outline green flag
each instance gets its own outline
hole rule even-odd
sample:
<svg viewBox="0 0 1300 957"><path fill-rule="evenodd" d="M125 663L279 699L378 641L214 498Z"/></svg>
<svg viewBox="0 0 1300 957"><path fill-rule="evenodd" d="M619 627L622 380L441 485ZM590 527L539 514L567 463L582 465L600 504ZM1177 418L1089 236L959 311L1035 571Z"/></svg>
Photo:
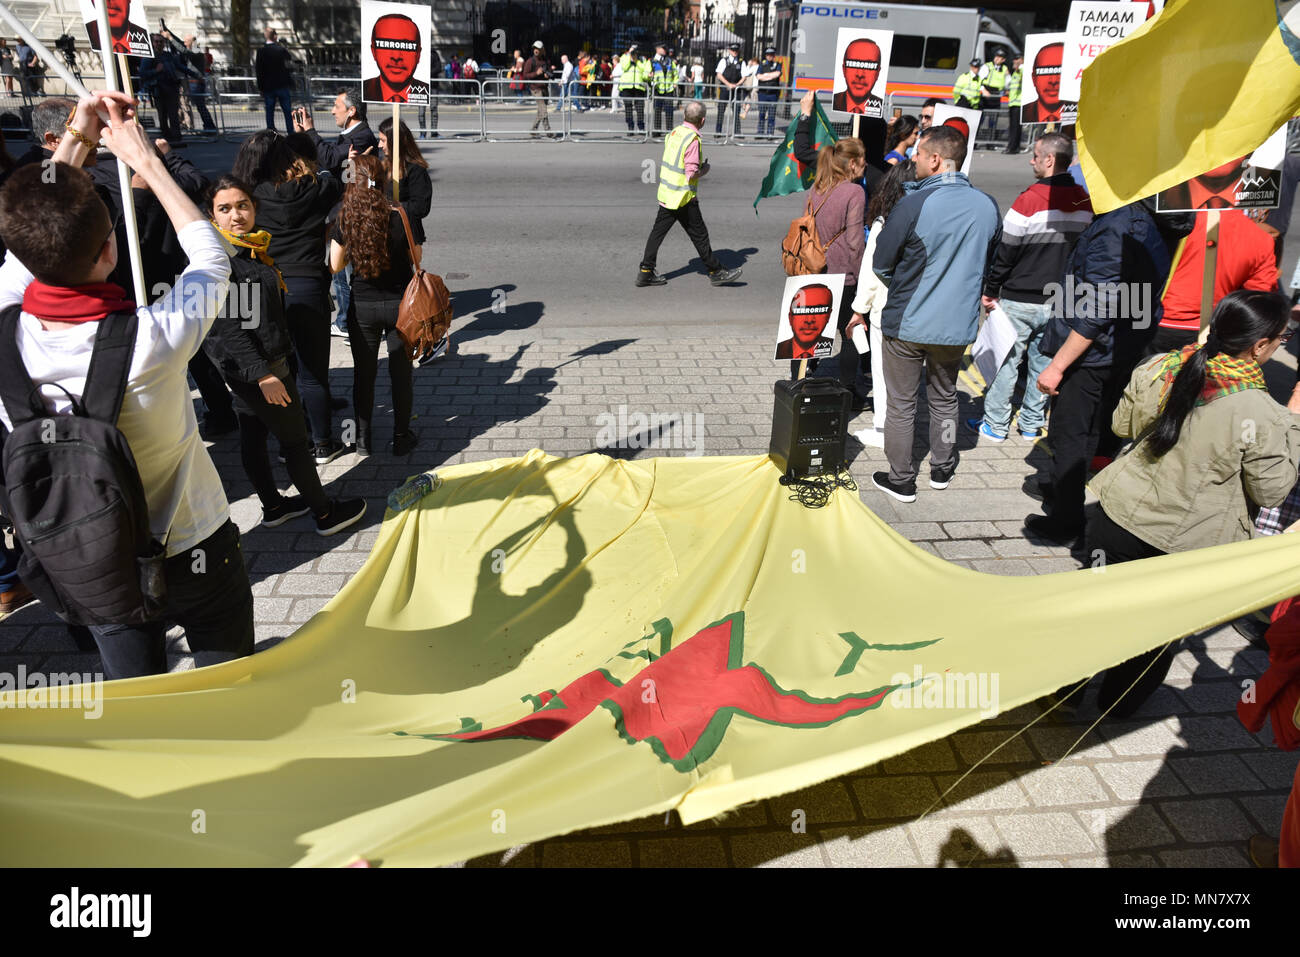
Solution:
<svg viewBox="0 0 1300 957"><path fill-rule="evenodd" d="M757 215L757 204L762 198L785 195L804 190L811 186L816 171L814 166L805 167L794 157L794 146L795 132L800 118L797 114L791 121L780 144L772 156L769 171L764 179L753 205ZM814 148L819 149L824 145L835 144L837 137L819 102L814 101L812 141Z"/></svg>

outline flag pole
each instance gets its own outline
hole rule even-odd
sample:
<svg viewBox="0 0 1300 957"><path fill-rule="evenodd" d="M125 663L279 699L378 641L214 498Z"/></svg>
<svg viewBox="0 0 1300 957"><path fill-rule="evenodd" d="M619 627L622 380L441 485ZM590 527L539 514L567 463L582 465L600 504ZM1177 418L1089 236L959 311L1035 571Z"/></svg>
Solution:
<svg viewBox="0 0 1300 957"><path fill-rule="evenodd" d="M117 163L121 206L128 244L128 253L136 306L145 306L148 302L142 268L142 258L131 181L132 171L120 159ZM115 74L111 38L107 17L107 5L103 2L96 4L97 23L101 57L104 69L105 89L113 91L122 91L129 86L129 71L125 67L125 56L122 57L122 83Z"/></svg>
<svg viewBox="0 0 1300 957"><path fill-rule="evenodd" d="M132 195L130 185L130 172L124 164L119 163L119 184L123 202L123 214L127 232L129 254L136 302L142 305L146 302L145 289L134 204L128 201ZM32 48L45 65L50 68L80 97L88 97L92 94L67 68L60 58L52 53L21 20L16 17L4 3L0 1L0 18L6 21ZM106 5L97 4L97 19L101 51L104 67L105 89L116 90L112 66L111 39L108 29ZM107 112L100 110L100 118L107 122Z"/></svg>
<svg viewBox="0 0 1300 957"><path fill-rule="evenodd" d="M392 125L389 145L390 155L391 178L392 182L394 203L399 202L401 170L400 151L400 105L395 101L392 105Z"/></svg>
<svg viewBox="0 0 1300 957"><path fill-rule="evenodd" d="M1210 209L1206 214L1206 230L1200 310L1200 331L1198 337L1198 343L1203 346L1208 337L1213 304L1213 299L1216 281L1218 239L1220 220L1220 210Z"/></svg>

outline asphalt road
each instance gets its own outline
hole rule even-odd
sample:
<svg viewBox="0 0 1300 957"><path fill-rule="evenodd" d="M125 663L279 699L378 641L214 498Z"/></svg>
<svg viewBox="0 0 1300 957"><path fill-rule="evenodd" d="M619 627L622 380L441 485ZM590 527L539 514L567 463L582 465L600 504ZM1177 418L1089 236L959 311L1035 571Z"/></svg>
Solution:
<svg viewBox="0 0 1300 957"><path fill-rule="evenodd" d="M635 288L633 283L655 211L660 143L619 141L549 142L526 139L532 111L521 109L497 124L508 135L522 138L499 142L471 142L445 138L420 141L434 180L433 210L426 221L425 267L443 275L457 300L456 315L479 314L479 330L540 328L549 336L594 340L615 332L648 335L773 335L785 276L779 264L781 243L791 219L801 211L804 194L763 200L756 215L752 204L771 158L771 146L704 146L713 170L701 184L700 201L715 251L725 265L745 268L738 285L712 288L685 232L674 228L660 250L658 267L671 282L665 287ZM973 158L972 183L994 196L1003 212L1033 178L1026 154L1013 156L982 150ZM236 149L234 144L194 144L187 149L195 164L214 173L229 167ZM588 127L618 132L622 115L585 116ZM1300 245L1288 243L1282 278L1288 282ZM454 124L456 113L444 107L443 127Z"/></svg>

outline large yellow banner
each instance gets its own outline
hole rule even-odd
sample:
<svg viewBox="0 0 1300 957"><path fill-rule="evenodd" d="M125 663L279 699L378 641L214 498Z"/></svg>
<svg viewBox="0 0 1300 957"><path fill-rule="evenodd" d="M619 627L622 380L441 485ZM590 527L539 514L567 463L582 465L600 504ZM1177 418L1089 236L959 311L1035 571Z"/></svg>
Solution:
<svg viewBox="0 0 1300 957"><path fill-rule="evenodd" d="M571 831L676 808L687 824L868 765L1025 703L1149 648L1300 591L1300 536L1285 536L1114 567L1028 578L1001 578L956 567L907 543L847 491L816 511L792 501L766 456L621 460L595 455L563 460L535 451L524 457L449 468L440 487L404 513L389 513L367 564L325 608L288 640L251 658L206 669L106 684L99 718L77 708L42 708L43 694L0 695L0 862L13 865L345 865L361 858L384 865L429 865L457 861Z"/></svg>

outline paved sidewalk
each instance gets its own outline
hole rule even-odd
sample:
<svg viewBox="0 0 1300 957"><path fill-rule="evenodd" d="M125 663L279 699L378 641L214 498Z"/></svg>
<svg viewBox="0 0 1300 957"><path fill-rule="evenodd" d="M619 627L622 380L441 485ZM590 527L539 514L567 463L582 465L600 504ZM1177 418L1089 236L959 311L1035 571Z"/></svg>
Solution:
<svg viewBox="0 0 1300 957"><path fill-rule="evenodd" d="M469 862L469 866L523 865L744 866L940 865L1127 866L1250 866L1243 847L1253 832L1276 834L1298 757L1273 750L1269 732L1252 736L1237 723L1234 708L1243 679L1259 675L1267 653L1224 628L1186 640L1166 683L1134 719L1087 730L1096 717L1090 694L1076 721L1050 716L995 752L932 812L920 818L962 774L1039 715L1038 707L1022 708L930 745L805 791L739 809L719 820L683 828L670 816L599 828ZM765 453L778 364L755 360L753 343L743 339L692 339L636 333L601 343L573 335L549 336L532 329L487 334L488 310L457 323L456 354L415 372L418 451L401 460L387 454L387 380L381 368L377 399L375 453L366 460L345 456L321 471L334 493L366 495L372 506L360 528L349 536L321 540L305 518L274 530L254 529L260 511L239 465L236 438L224 438L211 447L241 529L254 587L259 649L281 640L322 607L364 561L383 516L383 496L415 470L517 454L538 446L556 454L580 454L597 448L602 414L701 416L703 454ZM871 487L870 472L884 466L883 452L852 443L853 469L863 500L891 525L929 552L978 571L1010 575L1044 574L1080 567L1065 549L1024 539L1020 523L1038 505L1020 491L1025 477L1045 468L1046 452L1018 438L990 447L963 431L961 464L951 488L936 493L923 480L915 505L896 503ZM99 658L78 653L65 631L39 606L29 606L0 623L0 670L95 671ZM682 455L681 433L669 427L644 450L611 449L621 455ZM351 394L346 347L334 339L335 381ZM173 638L170 649L173 668L193 667L182 639ZM963 394L962 419L979 409Z"/></svg>

